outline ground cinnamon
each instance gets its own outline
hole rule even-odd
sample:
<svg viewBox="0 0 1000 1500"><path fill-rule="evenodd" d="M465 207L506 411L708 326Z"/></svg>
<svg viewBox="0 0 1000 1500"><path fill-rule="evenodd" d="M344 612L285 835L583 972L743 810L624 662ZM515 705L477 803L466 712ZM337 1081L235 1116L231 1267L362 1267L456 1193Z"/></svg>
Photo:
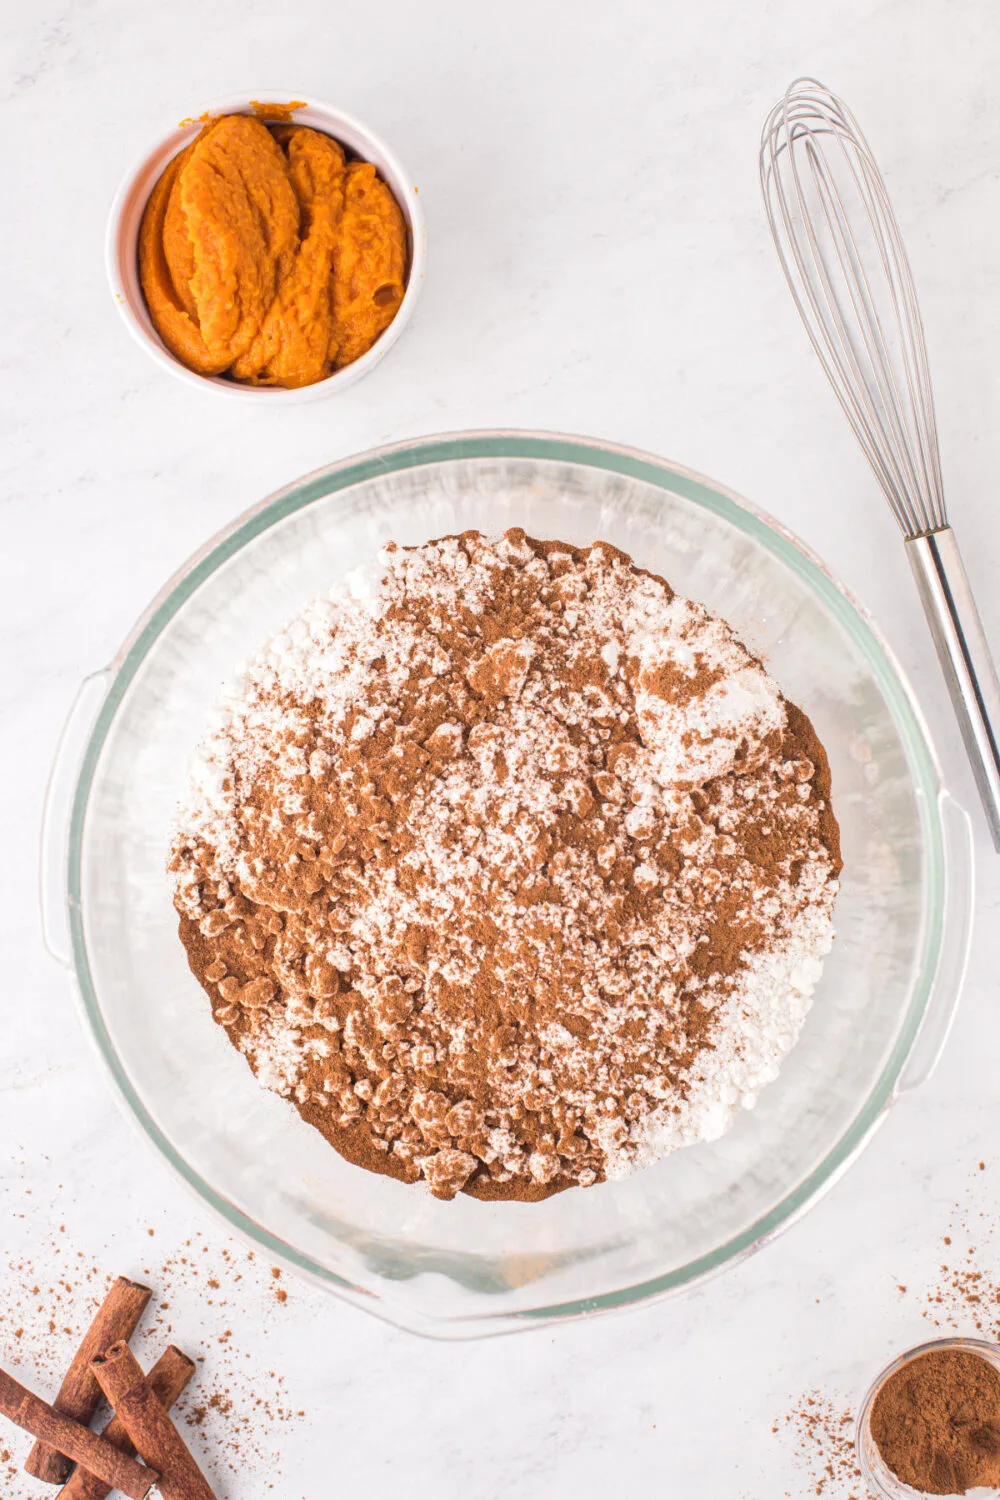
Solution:
<svg viewBox="0 0 1000 1500"><path fill-rule="evenodd" d="M930 1352L906 1364L884 1383L873 1405L870 1422L872 1435L884 1461L903 1483L923 1493L942 1495L964 1494L975 1487L1000 1488L1000 1371L975 1353L956 1349Z"/></svg>
<svg viewBox="0 0 1000 1500"><path fill-rule="evenodd" d="M55 1409L85 1426L89 1424L100 1402L101 1391L90 1370L90 1361L116 1341L129 1338L137 1326L151 1295L150 1289L120 1276L112 1285L86 1333L61 1384L53 1405ZM25 1464L26 1472L48 1483L61 1484L69 1477L72 1466L66 1455L43 1442L36 1442Z"/></svg>

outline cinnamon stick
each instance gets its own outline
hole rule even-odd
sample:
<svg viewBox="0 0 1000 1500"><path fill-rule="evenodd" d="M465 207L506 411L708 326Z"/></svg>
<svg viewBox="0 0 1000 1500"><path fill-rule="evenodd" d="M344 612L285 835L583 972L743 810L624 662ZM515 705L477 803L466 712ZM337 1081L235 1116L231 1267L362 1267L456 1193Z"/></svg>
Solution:
<svg viewBox="0 0 1000 1500"><path fill-rule="evenodd" d="M158 1400L149 1381L126 1343L122 1340L91 1361L91 1368L107 1399L113 1407L140 1457L160 1470L158 1485L163 1500L217 1500L213 1492L172 1421Z"/></svg>
<svg viewBox="0 0 1000 1500"><path fill-rule="evenodd" d="M170 1408L187 1385L195 1372L195 1363L171 1344L151 1369L148 1377L149 1383L158 1401L165 1410ZM78 1464L67 1484L60 1491L57 1500L104 1500L110 1493L110 1486ZM115 1416L104 1430L103 1437L121 1452L132 1455L135 1449L120 1418Z"/></svg>
<svg viewBox="0 0 1000 1500"><path fill-rule="evenodd" d="M116 1341L130 1338L151 1296L151 1289L120 1276L111 1287L76 1352L53 1403L54 1408L85 1426L89 1425L100 1401L101 1391L90 1369L90 1361ZM35 1477L53 1484L65 1483L73 1467L66 1456L50 1445L40 1442L34 1445L25 1464L26 1471Z"/></svg>
<svg viewBox="0 0 1000 1500"><path fill-rule="evenodd" d="M144 1500L158 1479L157 1471L120 1452L103 1438L56 1409L29 1391L11 1376L0 1370L0 1413L68 1459L82 1464L90 1471L133 1500Z"/></svg>

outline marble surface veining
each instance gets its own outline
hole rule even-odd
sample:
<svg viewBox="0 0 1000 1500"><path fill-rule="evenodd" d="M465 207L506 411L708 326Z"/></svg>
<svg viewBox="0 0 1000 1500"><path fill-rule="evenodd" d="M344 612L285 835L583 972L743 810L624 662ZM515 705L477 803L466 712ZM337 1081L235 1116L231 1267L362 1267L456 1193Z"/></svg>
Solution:
<svg viewBox="0 0 1000 1500"><path fill-rule="evenodd" d="M0 1030L0 1362L44 1390L74 1342L52 1300L94 1266L169 1280L173 1335L205 1353L204 1384L239 1365L285 1376L268 1413L234 1386L235 1416L212 1411L187 1431L226 1500L320 1500L327 1495L598 1500L609 1492L739 1500L814 1494L818 1480L783 1417L809 1389L847 1406L885 1359L932 1330L923 1314L955 1203L990 1216L1000 1209L997 945L1000 868L978 820L978 921L966 992L948 1049L932 1082L898 1107L871 1147L820 1206L763 1253L679 1301L511 1339L453 1346L423 1343L251 1261L138 1140L119 1112L76 1021L65 974L45 955L35 905L40 806L57 735L79 680L108 659L149 597L199 543L244 506L309 469L387 440L453 428L520 426L590 433L656 451L728 483L799 532L873 612L916 686L954 793L975 812L975 795L897 534L809 350L776 267L757 195L756 150L762 116L794 74L811 71L849 98L875 146L903 224L926 319L949 501L988 630L1000 642L999 388L1000 32L993 0L844 0L838 7L791 0L550 4L391 0L368 12L309 0L128 5L122 0L45 0L0 8L0 115L7 145L3 263L0 625L3 1018ZM339 103L393 142L418 182L429 225L429 275L412 329L377 372L335 400L255 415L172 382L126 336L104 284L103 240L108 204L124 170L163 126L229 90L279 87ZM1 1467L0 1491L15 1500L43 1489ZM249 1431L231 1469L220 1456L237 1416ZM833 1479L822 1493L839 1500L857 1490ZM0 1444L22 1458L26 1444L4 1431Z"/></svg>

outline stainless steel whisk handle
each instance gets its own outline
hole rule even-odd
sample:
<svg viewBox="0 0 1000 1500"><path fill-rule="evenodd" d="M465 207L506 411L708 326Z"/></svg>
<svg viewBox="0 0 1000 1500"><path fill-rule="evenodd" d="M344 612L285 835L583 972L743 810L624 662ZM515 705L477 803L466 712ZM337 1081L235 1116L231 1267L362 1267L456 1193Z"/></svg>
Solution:
<svg viewBox="0 0 1000 1500"><path fill-rule="evenodd" d="M1000 683L953 531L947 527L907 539L905 544L991 832L995 847L1000 853Z"/></svg>

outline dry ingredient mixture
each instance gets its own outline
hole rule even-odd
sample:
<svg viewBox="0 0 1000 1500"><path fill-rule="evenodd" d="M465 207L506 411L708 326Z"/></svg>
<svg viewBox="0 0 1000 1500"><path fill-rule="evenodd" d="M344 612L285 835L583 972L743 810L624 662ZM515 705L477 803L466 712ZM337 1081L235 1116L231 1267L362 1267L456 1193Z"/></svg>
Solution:
<svg viewBox="0 0 1000 1500"><path fill-rule="evenodd" d="M901 1368L883 1384L873 1405L870 1422L872 1435L886 1464L906 1484L926 1494L960 1495L976 1487L1000 1488L1000 1371L973 1352L958 1350L939 1350L923 1355Z"/></svg>
<svg viewBox="0 0 1000 1500"><path fill-rule="evenodd" d="M832 936L831 914L841 862L826 757L811 727L726 625L603 542L582 550L509 532L496 543L475 532L410 549L387 546L379 570L356 576L289 624L252 663L199 757L171 859L182 940L219 1021L266 1087L281 1093L351 1161L410 1183L423 1178L438 1197L540 1198L568 1186L621 1177L685 1143L718 1136L771 1078L799 1033Z"/></svg>
<svg viewBox="0 0 1000 1500"><path fill-rule="evenodd" d="M252 116L234 115L208 120L194 143L170 162L154 188L142 220L139 239L140 280L152 321L165 344L180 361L203 376L224 374L242 383L301 388L361 358L395 317L406 289L407 236L400 208L371 163L347 160L340 143L322 132L283 121L269 124Z"/></svg>

